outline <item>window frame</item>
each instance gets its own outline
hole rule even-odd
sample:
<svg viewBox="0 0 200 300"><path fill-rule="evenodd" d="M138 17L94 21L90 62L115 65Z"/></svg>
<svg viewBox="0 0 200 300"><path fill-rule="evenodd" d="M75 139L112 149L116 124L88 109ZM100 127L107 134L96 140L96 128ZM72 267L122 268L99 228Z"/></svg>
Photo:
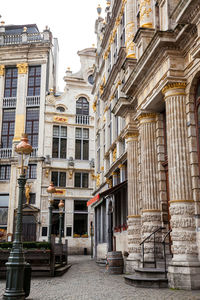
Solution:
<svg viewBox="0 0 200 300"><path fill-rule="evenodd" d="M62 136L62 128L65 128L67 133L67 126L57 125L53 125L53 132L52 137L53 135L52 144L52 158L65 159L67 158L67 134L66 136ZM65 157L61 157L61 141L64 140L65 140L66 144L65 143L66 147L65 152ZM58 156L54 156L53 147L54 149L54 140L57 139L58 139ZM58 127L58 132L59 132L58 136L54 135L54 128L57 127Z"/></svg>
<svg viewBox="0 0 200 300"><path fill-rule="evenodd" d="M0 167L0 181L3 181L10 180L11 170L11 165L7 164L3 165L5 164L1 164ZM5 168L4 173L4 178L1 178L1 169L4 168Z"/></svg>
<svg viewBox="0 0 200 300"><path fill-rule="evenodd" d="M75 129L75 159L78 160L87 160L85 161L89 160L89 135L90 131L89 133L89 128L85 128L77 127ZM88 145L87 154L87 158L83 158L85 157L84 152L84 142L86 142L86 140ZM85 129L86 130L88 131L88 138L84 138L83 134ZM77 141L81 142L80 143L80 155L77 154L78 148L77 150L78 145ZM80 129L81 131L81 137L77 137L77 133L76 135L77 129Z"/></svg>
<svg viewBox="0 0 200 300"><path fill-rule="evenodd" d="M66 172L60 171L51 171L51 180L54 184L55 187L66 188L66 181L67 177L66 176ZM65 175L65 185L63 186L64 185L60 185L61 178L60 180L61 173L64 173ZM54 182L52 177L53 175L53 173L57 173L57 183L58 183L56 186L56 182Z"/></svg>
<svg viewBox="0 0 200 300"><path fill-rule="evenodd" d="M84 189L89 188L89 173L87 172L75 172L74 175L74 187L77 188L82 188ZM83 186L83 176L86 175L87 175L87 187ZM77 186L76 183L76 175L77 175L80 174L80 186Z"/></svg>
<svg viewBox="0 0 200 300"><path fill-rule="evenodd" d="M32 96L32 97L36 96L40 96L41 88L41 66L39 65L35 66L29 66L28 77L28 83L27 92L27 96ZM29 85L30 78L31 79L33 79L34 83L33 85ZM29 75L31 74L31 69L34 69L34 73L33 75ZM38 78L40 78L39 83L38 85L36 82ZM30 89L33 89L33 93L30 94ZM39 75L37 74L37 70L40 69ZM39 87L39 93L36 92Z"/></svg>
<svg viewBox="0 0 200 300"><path fill-rule="evenodd" d="M87 98L85 97L79 97L77 101L76 102L76 115L89 116L89 102ZM84 108L84 105L87 106L87 109ZM79 104L82 107L78 107ZM78 111L79 110L81 111Z"/></svg>
<svg viewBox="0 0 200 300"><path fill-rule="evenodd" d="M16 98L17 96L17 91L18 75L18 71L17 67L7 67L5 70L5 77L4 94L4 98ZM10 80L10 86L8 89L6 86L6 81L9 80ZM8 70L11 70L11 76L6 75L8 74ZM13 81L16 80L16 86L13 87ZM10 95L8 96L6 95L6 91L8 91L9 89L9 93ZM13 93L13 91L15 91L14 94L16 95L12 95ZM14 72L16 72L16 77L14 73Z"/></svg>
<svg viewBox="0 0 200 300"><path fill-rule="evenodd" d="M40 112L39 108L31 107L27 107L26 110L26 129L25 131L28 135L29 142L32 146L33 148L37 148L38 146L38 140L39 124L39 118ZM29 111L33 110L31 111L37 111L38 115L38 118L36 119L27 118L28 114ZM27 133L27 123L30 122L31 122L31 132L29 133ZM38 121L38 130L35 131L34 128L35 123L37 123ZM37 137L37 143L33 142L33 140L36 135Z"/></svg>
<svg viewBox="0 0 200 300"><path fill-rule="evenodd" d="M11 137L13 141L14 136L15 126L15 120L16 110L14 109L3 109L2 111L3 115L2 118L2 122L1 139L1 148L7 148L11 149L12 147L12 141L11 143L9 142L10 138ZM8 112L11 111L14 113L14 117L13 120L7 120L3 119L5 118L5 112ZM6 137L6 143L7 147L3 147L3 143L2 138L5 137ZM8 124L8 127L7 132L4 133L4 124ZM14 124L13 129L13 131L10 135L11 129L11 124Z"/></svg>

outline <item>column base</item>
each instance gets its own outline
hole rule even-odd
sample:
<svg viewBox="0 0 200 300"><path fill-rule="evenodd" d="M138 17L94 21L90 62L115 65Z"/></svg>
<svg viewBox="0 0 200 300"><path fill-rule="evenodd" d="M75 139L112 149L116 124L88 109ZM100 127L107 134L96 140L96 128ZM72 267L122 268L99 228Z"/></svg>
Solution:
<svg viewBox="0 0 200 300"><path fill-rule="evenodd" d="M128 273L132 273L132 275L135 271L135 268L139 268L140 266L140 259L139 255L137 256L134 254L129 254L129 255L126 261L125 272Z"/></svg>
<svg viewBox="0 0 200 300"><path fill-rule="evenodd" d="M200 289L200 262L172 262L169 264L168 271L168 277L169 287L172 288L187 290L195 290Z"/></svg>

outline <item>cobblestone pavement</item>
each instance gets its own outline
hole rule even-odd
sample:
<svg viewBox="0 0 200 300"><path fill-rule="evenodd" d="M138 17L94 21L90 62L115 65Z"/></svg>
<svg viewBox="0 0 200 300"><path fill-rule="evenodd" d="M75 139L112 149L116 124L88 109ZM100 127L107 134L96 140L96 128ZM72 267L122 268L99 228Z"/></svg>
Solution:
<svg viewBox="0 0 200 300"><path fill-rule="evenodd" d="M57 300L134 300L141 299L150 300L148 299L157 300L161 300L165 299L169 300L173 299L180 300L200 300L200 291L186 291L166 289L147 289L135 288L124 283L123 275L110 275L106 273L104 268L97 266L95 262L88 256L69 256L69 262L73 266L62 277L50 278L33 278L31 282L31 293L28 299L31 300L50 300L48 299ZM0 280L0 297L2 297L5 287L5 280Z"/></svg>

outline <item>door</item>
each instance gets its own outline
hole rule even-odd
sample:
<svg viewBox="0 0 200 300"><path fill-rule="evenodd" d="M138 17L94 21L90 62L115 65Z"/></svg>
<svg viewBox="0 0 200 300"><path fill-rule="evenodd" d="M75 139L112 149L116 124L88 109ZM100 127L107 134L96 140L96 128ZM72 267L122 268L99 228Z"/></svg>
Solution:
<svg viewBox="0 0 200 300"><path fill-rule="evenodd" d="M22 237L23 241L36 241L36 221L35 216L31 215L25 215L27 216L23 216L22 223L23 223L22 232Z"/></svg>

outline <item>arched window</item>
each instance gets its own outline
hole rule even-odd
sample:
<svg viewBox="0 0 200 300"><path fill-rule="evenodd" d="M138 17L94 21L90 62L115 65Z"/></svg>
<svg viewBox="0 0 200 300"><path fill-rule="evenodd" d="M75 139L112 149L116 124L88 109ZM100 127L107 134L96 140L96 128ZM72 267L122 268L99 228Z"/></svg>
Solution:
<svg viewBox="0 0 200 300"><path fill-rule="evenodd" d="M79 115L89 115L89 104L86 98L85 97L81 97L77 100L76 105L76 114Z"/></svg>
<svg viewBox="0 0 200 300"><path fill-rule="evenodd" d="M197 138L198 155L199 161L199 172L200 170L200 80L199 80L196 93L195 111L196 119Z"/></svg>
<svg viewBox="0 0 200 300"><path fill-rule="evenodd" d="M61 106L59 106L55 109L60 112L65 112L65 108Z"/></svg>

